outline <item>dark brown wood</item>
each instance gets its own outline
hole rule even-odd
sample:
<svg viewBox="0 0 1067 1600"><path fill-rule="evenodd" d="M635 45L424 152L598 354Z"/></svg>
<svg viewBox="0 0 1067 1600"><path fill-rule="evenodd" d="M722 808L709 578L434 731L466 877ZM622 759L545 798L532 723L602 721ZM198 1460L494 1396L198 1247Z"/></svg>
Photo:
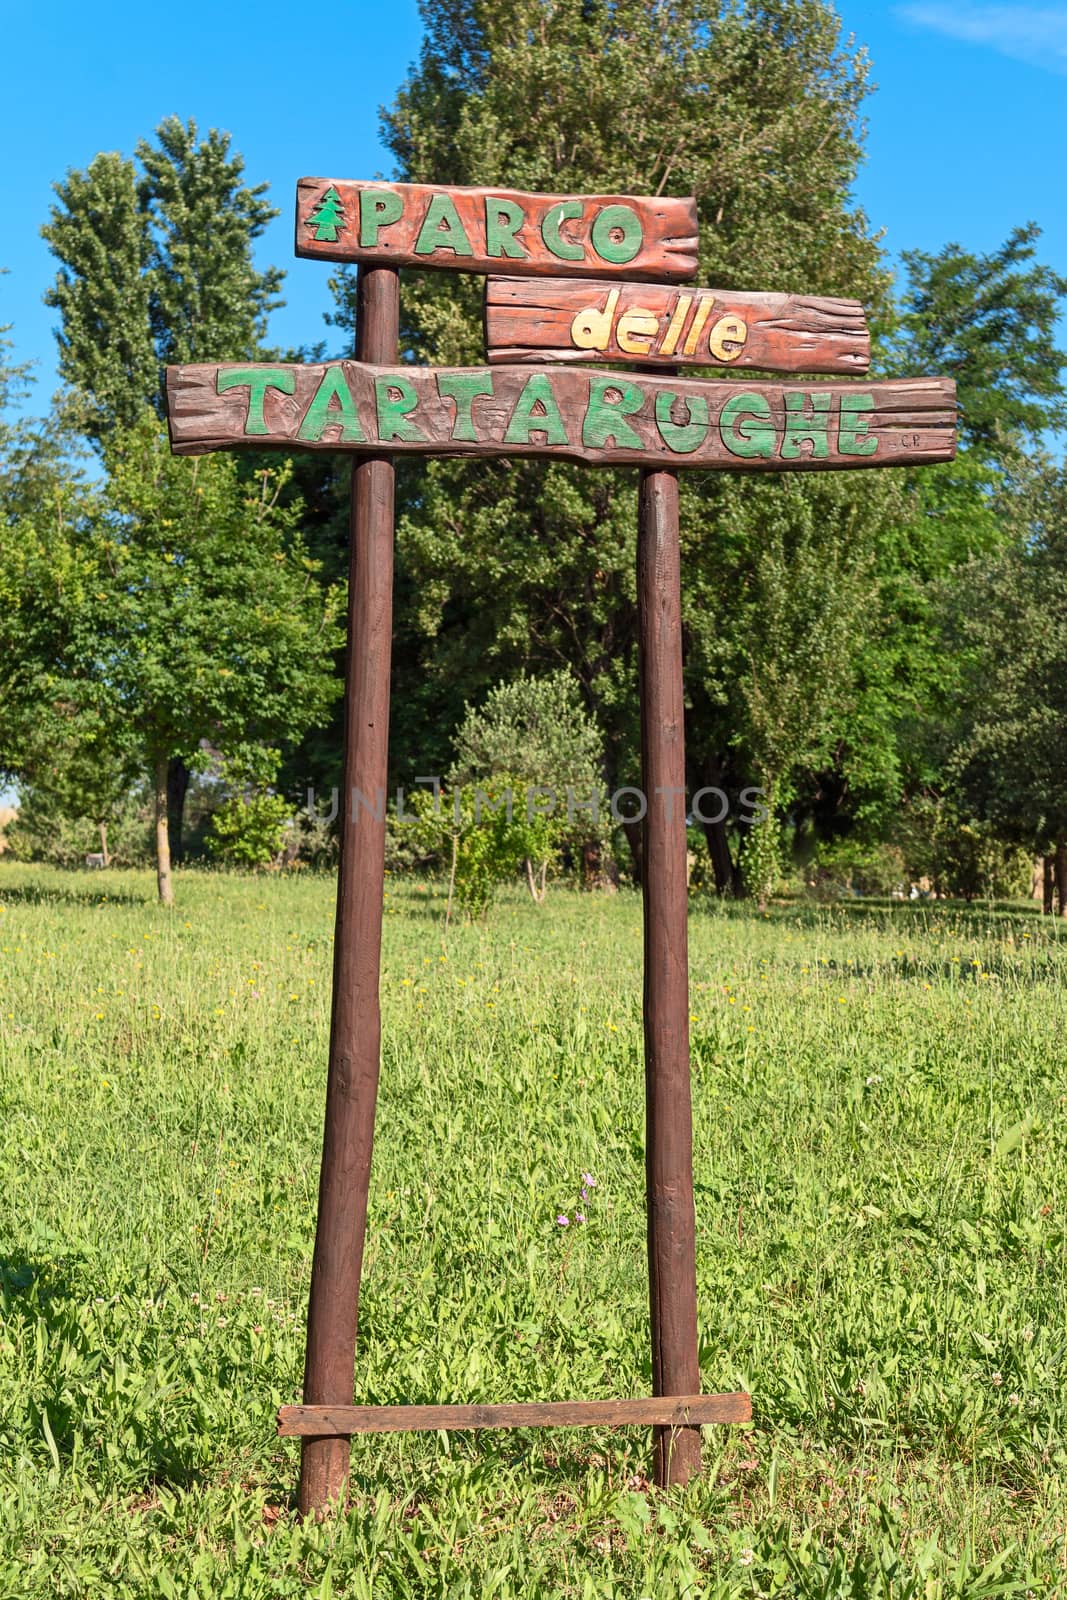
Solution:
<svg viewBox="0 0 1067 1600"><path fill-rule="evenodd" d="M296 255L328 260L487 273L588 276L679 281L692 277L697 269L697 214L693 198L533 194L510 190L453 186L442 187L306 177L297 184Z"/></svg>
<svg viewBox="0 0 1067 1600"><path fill-rule="evenodd" d="M346 1405L353 1400L358 1311L380 1056L380 954L384 887L385 819L391 654L394 524L394 467L388 456L370 456L353 468L342 803L336 914L331 1033L317 1227L311 1279L303 1396L308 1405ZM397 359L399 291L396 271L379 268L360 272L356 343L361 358L383 364ZM344 1498L349 1468L349 1443L328 1431L304 1439L299 1494L300 1514L321 1515Z"/></svg>
<svg viewBox="0 0 1067 1600"><path fill-rule="evenodd" d="M640 478L637 579L642 781L647 807L644 823L644 1024L646 1128L646 1193L653 1387L656 1396L696 1394L701 1381L698 1351L690 1071L687 917L688 911L678 480L673 472L643 471ZM686 1483L701 1468L700 1430L691 1426L656 1429L654 1475L658 1485Z"/></svg>
<svg viewBox="0 0 1067 1600"><path fill-rule="evenodd" d="M380 1406L286 1406L278 1411L278 1434L282 1436L334 1436L345 1439L363 1433L511 1428L655 1425L685 1426L698 1430L700 1425L748 1423L752 1414L751 1396L744 1392L602 1401L501 1404Z"/></svg>
<svg viewBox="0 0 1067 1600"><path fill-rule="evenodd" d="M185 366L167 368L166 396L172 448L181 455L237 446L479 456L535 456L588 463L735 471L810 470L924 464L952 459L955 451L955 385L942 377L866 382L739 382L598 371L570 366L437 368L340 362L330 364Z"/></svg>
<svg viewBox="0 0 1067 1600"><path fill-rule="evenodd" d="M486 281L485 322L488 359L493 364L536 361L648 363L776 371L863 375L870 365L870 338L862 305L856 300L564 278L539 281L507 276L490 276Z"/></svg>

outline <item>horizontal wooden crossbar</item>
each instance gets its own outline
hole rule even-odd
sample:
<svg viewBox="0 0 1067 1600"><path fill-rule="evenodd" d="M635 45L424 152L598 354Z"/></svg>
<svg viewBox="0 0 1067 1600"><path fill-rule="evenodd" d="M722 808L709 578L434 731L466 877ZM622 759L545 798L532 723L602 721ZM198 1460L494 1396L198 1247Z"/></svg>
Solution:
<svg viewBox="0 0 1067 1600"><path fill-rule="evenodd" d="M657 1397L617 1400L463 1405L337 1406L292 1405L280 1408L277 1419L278 1435L322 1437L380 1432L637 1425L685 1426L749 1422L752 1414L751 1396L745 1392L721 1394Z"/></svg>

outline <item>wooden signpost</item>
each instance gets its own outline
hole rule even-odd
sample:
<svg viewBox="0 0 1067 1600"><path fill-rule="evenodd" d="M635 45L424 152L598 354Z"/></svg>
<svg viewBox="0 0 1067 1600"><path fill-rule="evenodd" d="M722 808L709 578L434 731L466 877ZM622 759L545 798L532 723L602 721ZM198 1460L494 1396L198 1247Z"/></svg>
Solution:
<svg viewBox="0 0 1067 1600"><path fill-rule="evenodd" d="M348 451L354 454L342 811L329 1069L303 1400L279 1412L279 1433L302 1438L300 1510L319 1515L344 1495L353 1434L410 1429L652 1425L657 1484L682 1483L700 1469L700 1425L748 1421L748 1394L701 1395L698 1347L689 1052L684 717L677 470L816 470L920 464L951 459L955 446L955 387L946 380L777 382L678 377L677 365L858 376L868 369L869 342L861 308L852 301L677 288L697 270L696 208L691 199L519 194L513 191L302 179L297 189L296 253L359 264L356 360L325 363L204 365L168 368L166 390L172 448L180 454L246 447ZM398 454L553 457L594 466L640 466L637 578L644 838L644 996L647 1220L654 1396L613 1401L368 1407L353 1404L358 1305L380 1056L379 978L384 878L385 816L351 804L348 797L386 792L394 520L392 456ZM398 362L400 266L491 273L486 299L487 366L460 369L418 367ZM579 363L636 362L644 371L617 375Z"/></svg>

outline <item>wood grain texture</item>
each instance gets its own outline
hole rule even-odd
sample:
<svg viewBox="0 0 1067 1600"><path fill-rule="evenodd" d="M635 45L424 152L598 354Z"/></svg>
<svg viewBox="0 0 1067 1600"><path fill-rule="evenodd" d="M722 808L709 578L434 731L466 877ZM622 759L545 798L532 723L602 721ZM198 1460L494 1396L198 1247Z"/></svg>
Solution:
<svg viewBox="0 0 1067 1600"><path fill-rule="evenodd" d="M368 806L343 805L340 822L330 1043L316 1233L311 1277L303 1394L311 1404L344 1404L352 1401L360 1289L380 1058L380 966L385 860L385 815L374 799L386 791L392 634L394 522L394 467L388 455L356 459L352 472L348 620L344 710L343 795L368 797ZM394 269L361 269L358 282L357 349L367 360L390 361L397 357L400 285ZM348 1441L328 1436L304 1438L298 1500L301 1514L319 1516L342 1501L349 1473Z"/></svg>
<svg viewBox="0 0 1067 1600"><path fill-rule="evenodd" d="M382 1406L321 1406L297 1405L282 1407L276 1416L279 1436L349 1437L357 1434L383 1432L520 1428L647 1425L687 1427L718 1423L746 1423L752 1419L751 1396L743 1391L738 1393L615 1400L502 1404Z"/></svg>
<svg viewBox="0 0 1067 1600"><path fill-rule="evenodd" d="M297 184L295 254L324 260L488 273L589 276L684 281L697 271L697 219L694 199L616 195L561 196L476 187L438 187L306 177Z"/></svg>
<svg viewBox="0 0 1067 1600"><path fill-rule="evenodd" d="M537 282L511 276L490 276L486 281L485 308L486 343L490 362L586 361L761 369L771 371L862 375L869 369L870 340L862 305L851 300L562 278Z"/></svg>
<svg viewBox="0 0 1067 1600"><path fill-rule="evenodd" d="M646 1127L646 1200L653 1388L656 1395L693 1394L700 1386L698 1343L689 1038L687 841L678 476L672 471L644 470L640 477L637 558L637 588L642 787L648 803L643 825L644 992L643 997ZM653 1476L658 1486L688 1482L701 1468L700 1434L695 1427L656 1429Z"/></svg>
<svg viewBox="0 0 1067 1600"><path fill-rule="evenodd" d="M389 367L342 361L330 364L185 366L167 368L166 393L171 445L178 454L244 446L423 454L557 458L592 464L744 471L829 469L923 464L953 459L956 439L955 387L950 379L926 378L868 382L752 383L600 372L571 366L472 368Z"/></svg>

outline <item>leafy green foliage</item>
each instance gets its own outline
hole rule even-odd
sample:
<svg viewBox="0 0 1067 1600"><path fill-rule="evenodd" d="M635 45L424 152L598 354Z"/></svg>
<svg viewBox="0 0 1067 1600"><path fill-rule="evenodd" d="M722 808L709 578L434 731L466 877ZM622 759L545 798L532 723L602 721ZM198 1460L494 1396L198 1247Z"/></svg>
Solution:
<svg viewBox="0 0 1067 1600"><path fill-rule="evenodd" d="M282 796L254 792L230 796L213 815L207 846L212 855L235 866L253 868L276 864L283 850L287 825L290 821L291 807Z"/></svg>
<svg viewBox="0 0 1067 1600"><path fill-rule="evenodd" d="M341 640L339 595L320 586L315 566L304 554L298 532L299 506L280 504L281 477L266 468L249 483L224 455L196 462L172 457L161 427L149 412L134 427L110 434L105 451L106 484L89 487L56 474L49 498L14 516L0 556L0 767L64 794L67 814L103 814L123 793L133 772L153 776L173 755L193 759L204 740L222 748L247 742L293 739L321 719L341 688L332 668Z"/></svg>
<svg viewBox="0 0 1067 1600"><path fill-rule="evenodd" d="M243 160L229 151L229 135L214 130L199 140L195 122L168 116L156 129L156 142L139 141L135 163L117 153L100 153L84 172L71 171L55 188L59 200L42 232L61 265L45 301L59 311L60 373L83 400L82 428L98 441L136 424L146 404L161 410L161 371L166 362L237 360L258 354L284 273L273 267L259 273L252 264L252 244L278 212L263 199L266 184L250 188L242 183Z"/></svg>
<svg viewBox="0 0 1067 1600"><path fill-rule="evenodd" d="M98 154L85 172L72 172L55 188L60 201L42 232L60 263L55 283L46 295L46 302L61 314L57 335L60 375L89 401L86 428L96 435L113 426L132 426L144 404L158 393L159 366L151 335L149 265L152 245L139 201L135 166L116 152Z"/></svg>
<svg viewBox="0 0 1067 1600"><path fill-rule="evenodd" d="M47 782L37 786L18 784L19 808L5 835L14 860L42 862L67 868L84 866L87 855L103 855L105 843L109 867L148 866L152 860L151 801L143 782L115 795L103 813L94 816L77 790L70 798L65 790Z"/></svg>
<svg viewBox="0 0 1067 1600"><path fill-rule="evenodd" d="M156 130L156 143L141 139L135 152L143 170L137 193L152 244L149 313L158 363L236 360L261 353L269 313L282 303L277 294L286 274L274 266L258 272L252 262L252 245L279 211L266 201L267 183L250 187L243 183L244 159L230 151L230 136L215 129L199 140L195 121L166 117Z"/></svg>
<svg viewBox="0 0 1067 1600"><path fill-rule="evenodd" d="M485 918L498 888L514 879L524 863L547 864L559 844L560 820L528 809L526 784L513 774L501 773L475 785L460 786L436 796L424 790L412 797L409 807L416 821L403 824L412 829L412 843L422 858L445 864L457 900L468 918Z"/></svg>
<svg viewBox="0 0 1067 1600"><path fill-rule="evenodd" d="M907 277L896 357L911 373L938 372L955 379L959 392L961 441L968 450L996 459L1015 446L1032 446L1044 430L1067 424L1063 379L1067 356L1056 344L1056 325L1067 290L1067 279L1034 260L1041 229L1033 222L1014 229L1002 246L983 256L954 243L934 254L914 250L903 253Z"/></svg>
<svg viewBox="0 0 1067 1600"><path fill-rule="evenodd" d="M146 418L136 429L117 437L108 448L108 517L98 531L106 601L96 612L107 686L149 755L195 754L202 739L219 744L291 736L319 716L337 691L331 657L339 642L337 595L321 593L295 534L296 512L279 506L279 476L265 470L252 485L242 484L235 463L223 454L191 462L171 455L164 433Z"/></svg>
<svg viewBox="0 0 1067 1600"><path fill-rule="evenodd" d="M207 846L210 853L221 860L238 867L259 868L279 864L291 818L292 807L283 797L272 791L280 762L280 751L247 745L236 748L222 763L219 776L224 787L230 791L221 805L213 812Z"/></svg>
<svg viewBox="0 0 1067 1600"><path fill-rule="evenodd" d="M1016 533L1012 544L994 559L970 564L955 587L950 636L960 662L960 701L950 771L966 803L995 826L1000 836L1044 851L1067 834L1067 470L1040 462L1022 471L1011 494L1001 498L1002 512Z"/></svg>
<svg viewBox="0 0 1067 1600"><path fill-rule="evenodd" d="M122 736L107 720L106 707L90 684L96 609L103 598L90 530L101 515L99 491L87 486L47 449L39 451L25 433L0 469L0 772L28 781L63 786L62 772L78 762L78 748L95 744L106 753L106 771L92 777L93 792L102 797L121 762Z"/></svg>
<svg viewBox="0 0 1067 1600"><path fill-rule="evenodd" d="M522 677L493 687L480 707L469 706L454 739L455 758L449 776L455 785L477 785L486 778L506 778L515 791L517 805L526 812L527 845L520 858L527 863L528 880L535 899L542 899L549 863L566 843L576 852L590 845L598 855L609 846L611 829L605 811L602 777L602 738L583 702L579 684L567 670L538 678Z"/></svg>
<svg viewBox="0 0 1067 1600"><path fill-rule="evenodd" d="M479 706L469 705L455 737L452 779L466 784L507 772L533 786L548 788L563 804L568 787L585 795L598 784L602 756L599 730L583 704L577 680L565 669L541 678L522 676L494 686Z"/></svg>

